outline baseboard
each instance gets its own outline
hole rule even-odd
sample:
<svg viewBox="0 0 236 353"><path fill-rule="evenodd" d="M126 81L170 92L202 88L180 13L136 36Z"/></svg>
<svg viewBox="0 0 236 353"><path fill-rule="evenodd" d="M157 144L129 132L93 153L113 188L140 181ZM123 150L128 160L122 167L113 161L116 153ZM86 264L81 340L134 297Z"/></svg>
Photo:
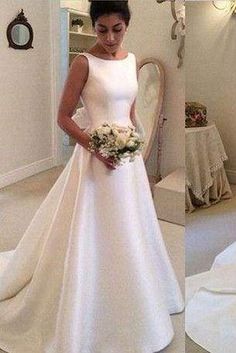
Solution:
<svg viewBox="0 0 236 353"><path fill-rule="evenodd" d="M236 184L236 170L226 170L226 173L230 184Z"/></svg>
<svg viewBox="0 0 236 353"><path fill-rule="evenodd" d="M53 156L48 158L37 161L33 163L14 170L7 173L3 175L0 175L0 188L10 185L26 178L36 174L54 167L55 165Z"/></svg>

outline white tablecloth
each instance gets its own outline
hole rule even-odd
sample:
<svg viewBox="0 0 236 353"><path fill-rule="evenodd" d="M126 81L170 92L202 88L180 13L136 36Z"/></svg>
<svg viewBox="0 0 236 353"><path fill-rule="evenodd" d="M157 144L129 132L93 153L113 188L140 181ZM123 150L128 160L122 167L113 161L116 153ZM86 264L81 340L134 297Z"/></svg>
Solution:
<svg viewBox="0 0 236 353"><path fill-rule="evenodd" d="M186 167L186 210L189 212L193 211L196 206L200 206L207 207L223 199L232 197L231 191L225 171L223 162L228 159L220 136L215 124L210 124L209 126L196 128L185 128L185 145Z"/></svg>

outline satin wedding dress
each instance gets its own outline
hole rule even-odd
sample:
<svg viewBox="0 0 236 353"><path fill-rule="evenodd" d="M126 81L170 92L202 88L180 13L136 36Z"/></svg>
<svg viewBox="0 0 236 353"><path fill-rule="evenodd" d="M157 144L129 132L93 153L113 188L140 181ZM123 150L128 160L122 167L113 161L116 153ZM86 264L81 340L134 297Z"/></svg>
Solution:
<svg viewBox="0 0 236 353"><path fill-rule="evenodd" d="M71 157L58 179L39 208L29 226L15 250L0 254L0 348L11 353L155 353L170 343L173 336L173 329L169 314L183 311L182 296L164 244L156 216L142 155L137 157L134 162L121 165L115 170L110 170L99 160L77 143ZM129 117L131 105L137 93L136 63L134 54L130 52L124 60L108 60L99 58L89 53L83 53L88 60L89 66L89 77L80 96L90 122L87 132L106 121L114 122L123 126L132 123Z"/></svg>
<svg viewBox="0 0 236 353"><path fill-rule="evenodd" d="M185 319L186 321L186 331L190 338L209 352L214 353L235 353L236 349L236 241L216 257L210 271L204 272L187 278L186 283L186 296L187 302Z"/></svg>

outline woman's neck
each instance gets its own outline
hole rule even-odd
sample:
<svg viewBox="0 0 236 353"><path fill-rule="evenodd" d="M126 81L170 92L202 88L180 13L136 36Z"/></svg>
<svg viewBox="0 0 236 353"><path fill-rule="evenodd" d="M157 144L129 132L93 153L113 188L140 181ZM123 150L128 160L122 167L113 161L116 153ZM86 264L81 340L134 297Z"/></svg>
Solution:
<svg viewBox="0 0 236 353"><path fill-rule="evenodd" d="M112 53L108 53L102 46L94 44L96 45L90 49L90 53L100 57L103 57L109 59L121 59L123 58L125 53L123 52L121 47L119 47L116 51ZM126 54L127 56L127 53Z"/></svg>

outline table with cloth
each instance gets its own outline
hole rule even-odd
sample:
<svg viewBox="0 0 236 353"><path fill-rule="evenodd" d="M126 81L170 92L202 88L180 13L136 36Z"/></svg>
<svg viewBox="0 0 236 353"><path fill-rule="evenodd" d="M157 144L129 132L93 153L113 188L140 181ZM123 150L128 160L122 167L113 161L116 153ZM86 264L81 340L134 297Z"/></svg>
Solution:
<svg viewBox="0 0 236 353"><path fill-rule="evenodd" d="M205 127L185 128L185 145L186 167L186 212L192 212L197 207L207 207L218 202L222 199L232 198L232 194L228 180L224 168L224 162L228 159L219 133L214 122Z"/></svg>

